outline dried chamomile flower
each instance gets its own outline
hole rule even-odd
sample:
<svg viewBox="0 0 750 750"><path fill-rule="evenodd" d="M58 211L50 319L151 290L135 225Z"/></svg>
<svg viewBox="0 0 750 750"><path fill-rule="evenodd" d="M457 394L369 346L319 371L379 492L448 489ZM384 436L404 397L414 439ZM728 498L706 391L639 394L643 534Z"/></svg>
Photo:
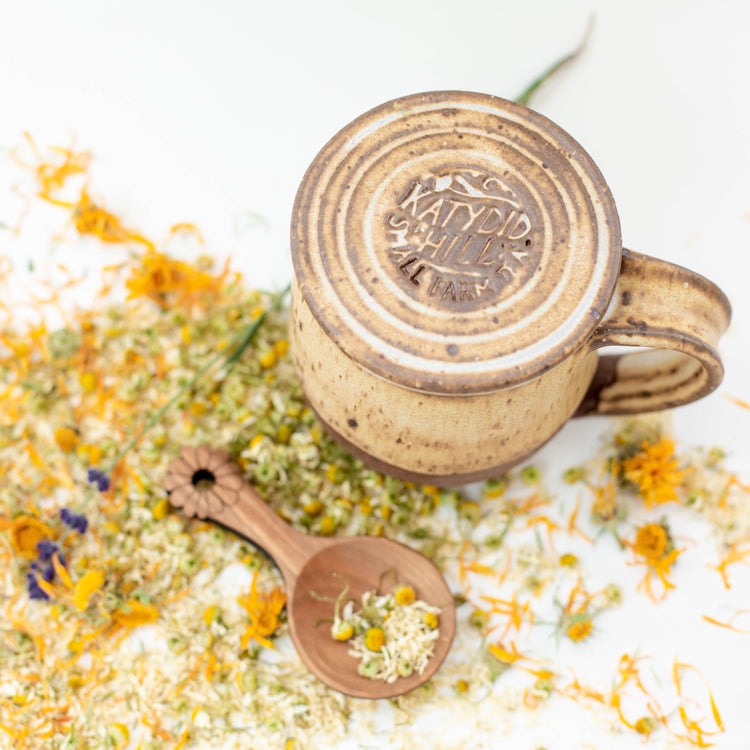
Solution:
<svg viewBox="0 0 750 750"><path fill-rule="evenodd" d="M416 672L423 673L433 653L438 635L440 608L417 599L415 590L410 585L398 584L389 594L380 594L376 589L364 592L359 601L348 599L341 608L349 589L348 584L344 578L345 586L334 605L334 616L330 632L335 640L348 642L350 655L359 661L357 669L361 676L393 682L400 677L407 677Z"/></svg>

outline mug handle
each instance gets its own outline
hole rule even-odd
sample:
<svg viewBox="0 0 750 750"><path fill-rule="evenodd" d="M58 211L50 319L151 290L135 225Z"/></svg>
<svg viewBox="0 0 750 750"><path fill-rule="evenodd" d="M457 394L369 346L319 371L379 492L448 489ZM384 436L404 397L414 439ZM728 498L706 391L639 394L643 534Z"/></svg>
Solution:
<svg viewBox="0 0 750 750"><path fill-rule="evenodd" d="M718 340L728 327L731 316L731 307L726 295L709 280L681 266L623 249L621 270L610 306L588 344L592 350L608 346L650 347L647 351L601 355L592 382L575 415L624 415L667 409L692 402L712 392L721 382L724 370L717 349Z"/></svg>

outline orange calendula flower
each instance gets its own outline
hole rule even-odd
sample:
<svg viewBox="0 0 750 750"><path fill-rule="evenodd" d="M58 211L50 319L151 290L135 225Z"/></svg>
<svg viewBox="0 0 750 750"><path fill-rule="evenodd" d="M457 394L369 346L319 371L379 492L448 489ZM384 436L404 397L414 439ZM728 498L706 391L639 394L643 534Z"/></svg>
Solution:
<svg viewBox="0 0 750 750"><path fill-rule="evenodd" d="M10 538L11 544L16 553L25 559L34 559L38 556L37 544L46 539L51 539L53 535L52 530L43 522L32 516L22 515L5 524L10 530Z"/></svg>
<svg viewBox="0 0 750 750"><path fill-rule="evenodd" d="M679 717L686 732L677 736L696 747L705 748L713 746L716 744L708 739L725 731L724 725L713 695L700 671L690 664L678 662L676 658L673 664L672 677L680 703L678 707ZM707 718L704 711L699 709L699 715L694 717L695 700L684 695L683 684L683 678L687 672L692 672L703 682L710 705L713 722L713 726L706 726Z"/></svg>
<svg viewBox="0 0 750 750"><path fill-rule="evenodd" d="M104 574L99 570L92 570L85 573L78 581L75 586L74 593L74 604L79 612L84 611L87 607L90 599L93 594L100 589L104 582Z"/></svg>
<svg viewBox="0 0 750 750"><path fill-rule="evenodd" d="M622 474L625 480L637 486L639 494L644 498L647 507L672 501L679 501L676 490L682 483L686 470L678 470L678 461L674 455L674 442L667 438L663 438L653 445L647 441L642 444L640 451L633 456L622 461Z"/></svg>
<svg viewBox="0 0 750 750"><path fill-rule="evenodd" d="M616 483L612 477L599 485L590 487L595 495L591 507L591 514L595 520L603 524L612 522L616 519L618 515L617 492ZM618 469L616 461L611 468L611 476L616 476Z"/></svg>
<svg viewBox="0 0 750 750"><path fill-rule="evenodd" d="M59 582L49 583L43 579L37 578L37 585L51 598L71 602L79 612L83 612L88 606L92 595L101 588L104 583L105 577L101 570L95 569L88 571L74 583L68 570L56 551L52 556L51 561L54 571Z"/></svg>
<svg viewBox="0 0 750 750"><path fill-rule="evenodd" d="M579 619L576 619L568 625L565 632L568 637L575 642L583 640L589 636L593 627L593 623L591 617L584 615Z"/></svg>
<svg viewBox="0 0 750 750"><path fill-rule="evenodd" d="M146 604L134 599L129 599L122 607L117 609L113 614L113 618L116 623L129 628L133 628L152 623L158 619L159 615L159 609L154 605Z"/></svg>
<svg viewBox="0 0 750 750"><path fill-rule="evenodd" d="M615 685L608 700L609 705L615 708L622 724L646 739L661 726L667 727L667 718L662 711L657 700L645 683L639 664L645 657L635 657L624 653L619 660ZM626 717L624 712L623 697L628 704L636 695L641 701L645 700L646 706L649 713L634 719Z"/></svg>
<svg viewBox="0 0 750 750"><path fill-rule="evenodd" d="M645 716L636 720L633 727L636 733L643 735L647 738L657 729L659 728L660 724L658 720L652 716Z"/></svg>
<svg viewBox="0 0 750 750"><path fill-rule="evenodd" d="M671 567L683 550L675 548L666 524L649 523L638 528L634 542L628 544L635 553L649 569L642 583L650 597L655 600L664 598L668 590L675 587L667 577L671 571ZM651 587L651 579L654 574L659 578L664 588L661 596L655 597Z"/></svg>
<svg viewBox="0 0 750 750"><path fill-rule="evenodd" d="M638 528L633 548L637 555L646 558L647 562L658 561L663 556L669 543L669 537L667 531L662 524L650 523Z"/></svg>
<svg viewBox="0 0 750 750"><path fill-rule="evenodd" d="M515 644L512 640L510 643L510 648L507 648L500 643L494 644L490 644L488 647L489 652L497 659L501 662L509 665L526 658L518 651Z"/></svg>
<svg viewBox="0 0 750 750"><path fill-rule="evenodd" d="M273 643L268 639L277 629L280 625L279 616L285 604L286 596L279 585L267 592L259 593L257 589L258 570L253 577L249 594L238 597L237 601L247 612L250 622L241 640L241 648L246 648L250 641L254 640L266 648L273 648Z"/></svg>
<svg viewBox="0 0 750 750"><path fill-rule="evenodd" d="M44 159L39 152L30 134L25 132L23 135L37 160L37 164L33 165L26 164L16 157L17 161L27 168L33 171L37 184L38 196L49 201L56 202L52 195L63 188L69 178L78 175L85 175L88 171L91 160L91 153L87 151L76 151L74 147L66 148L54 146L50 149L51 155Z"/></svg>
<svg viewBox="0 0 750 750"><path fill-rule="evenodd" d="M70 427L60 426L54 430L54 439L59 448L64 452L68 453L75 449L78 444L80 439L78 433Z"/></svg>
<svg viewBox="0 0 750 750"><path fill-rule="evenodd" d="M750 540L740 540L729 543L725 545L725 554L719 563L715 568L721 574L724 584L727 589L731 588L727 572L728 566L738 563L748 564L745 562L750 555Z"/></svg>
<svg viewBox="0 0 750 750"><path fill-rule="evenodd" d="M579 580L569 594L567 602L562 609L558 627L569 638L575 642L583 641L591 635L593 628L593 617L598 611L592 607L591 603L595 596L586 592Z"/></svg>
<svg viewBox="0 0 750 750"><path fill-rule="evenodd" d="M126 283L130 299L141 296L148 297L163 306L168 305L164 298L170 294L170 303L174 301L190 304L205 294L214 295L218 294L224 281L224 273L216 276L182 261L172 259L162 253L151 250L142 257L140 267L134 269Z"/></svg>
<svg viewBox="0 0 750 750"><path fill-rule="evenodd" d="M150 249L154 247L152 243L140 234L124 227L120 219L93 201L87 190L84 187L81 191L78 203L72 206L74 224L79 234L83 235L90 234L95 236L103 242L114 243L139 242Z"/></svg>
<svg viewBox="0 0 750 750"><path fill-rule="evenodd" d="M50 151L55 155L47 158L41 156L30 135L24 134L37 159L37 165L25 164L16 158L24 166L33 171L37 184L37 195L48 202L71 210L73 224L80 235L94 235L103 242L112 243L138 242L153 250L154 245L140 234L126 228L118 217L108 211L92 199L86 187L81 188L77 202L61 198L59 194L70 177L79 176L86 179L91 159L90 151L76 151L72 148L53 147Z"/></svg>

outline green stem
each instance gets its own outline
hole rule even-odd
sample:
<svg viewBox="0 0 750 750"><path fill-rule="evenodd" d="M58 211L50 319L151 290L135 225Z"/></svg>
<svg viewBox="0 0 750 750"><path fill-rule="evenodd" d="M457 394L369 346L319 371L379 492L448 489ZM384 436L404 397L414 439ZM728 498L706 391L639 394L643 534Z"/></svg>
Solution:
<svg viewBox="0 0 750 750"><path fill-rule="evenodd" d="M503 543L510 529L514 519L515 519L515 515L511 512L498 538L500 546Z"/></svg>
<svg viewBox="0 0 750 750"><path fill-rule="evenodd" d="M237 361L250 343L267 316L269 311L279 308L290 289L291 284L287 287L276 295L269 309L262 312L257 319L237 333L230 342L231 352L221 351L215 355L196 372L194 376L175 393L172 398L156 411L152 415L143 427L134 435L117 455L111 461L108 469L105 473L110 474L112 470L117 464L137 443L143 435L157 424L162 417L183 395L194 387L197 381L224 358L226 364L230 365Z"/></svg>
<svg viewBox="0 0 750 750"><path fill-rule="evenodd" d="M592 16L582 39L576 49L562 57L554 63L529 85L515 100L519 104L527 105L529 101L537 90L551 77L567 64L578 58L583 51L590 37L592 31L594 19Z"/></svg>
<svg viewBox="0 0 750 750"><path fill-rule="evenodd" d="M264 310L254 323L249 325L242 331L238 335L240 341L234 351L227 358L225 364L231 365L238 361L244 351L250 343L258 329L267 316L268 310ZM278 309L291 288L291 284L288 284L284 289L276 295L269 310L274 310Z"/></svg>

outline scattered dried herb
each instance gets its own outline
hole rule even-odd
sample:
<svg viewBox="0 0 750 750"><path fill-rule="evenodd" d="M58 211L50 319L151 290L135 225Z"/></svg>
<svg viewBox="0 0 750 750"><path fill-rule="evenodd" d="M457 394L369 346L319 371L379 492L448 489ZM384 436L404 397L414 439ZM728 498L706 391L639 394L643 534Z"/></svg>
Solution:
<svg viewBox="0 0 750 750"><path fill-rule="evenodd" d="M62 327L50 328L43 313L60 302L52 285L32 324L20 324L6 306L0 338L0 732L14 748L235 747L314 747L333 742L364 722L372 708L318 684L301 665L286 635L283 583L268 558L244 540L199 519L187 521L171 511L161 486L179 445L222 444L245 480L260 486L271 506L295 527L312 533L389 535L423 551L440 565L456 591L459 619L455 649L429 684L389 704L405 738L420 739L411 721L428 709L469 732L486 710L495 722L512 722L519 707L540 712L548 701L570 698L640 739L705 747L726 725L697 667L668 655L638 656L639 643L625 644L605 687L589 687L574 658L556 652L555 640L582 653L636 602L661 599L683 583L680 564L698 551L676 546L683 517L702 524L717 540L713 565L718 591L727 592L750 557L750 485L726 468L722 450L680 447L658 419L619 422L599 455L581 458L553 494L538 467L519 468L483 485L472 494L401 482L369 470L331 441L306 405L289 356L283 297L251 289L252 282L203 260L193 266L172 258L140 237L119 235L144 253L106 272L101 296L90 309L68 310ZM348 642L360 633L369 660L388 648L393 612L413 608L417 594L404 585L391 591L391 618L356 627L353 612L341 611L331 636ZM37 159L32 166L37 195L56 202L70 179L86 179L90 156L71 147ZM706 602L696 602L695 618L733 638L743 638L742 609L704 613ZM83 227L104 242L127 231L107 214L78 213ZM642 591L623 582L632 562L647 566ZM598 591L593 574L604 565L624 575ZM427 611L423 624L436 629L439 614ZM0 260L0 284L7 283L9 268ZM174 242L195 227L175 227ZM73 289L78 280L66 272L62 284ZM74 213L81 200L61 202Z"/></svg>
<svg viewBox="0 0 750 750"><path fill-rule="evenodd" d="M407 677L416 672L422 674L426 668L433 653L438 634L440 608L416 598L416 593L412 587L404 584L395 585L389 593L381 593L379 589L364 591L359 600L347 599L349 584L343 576L344 588L334 603L334 614L330 628L330 636L335 640L348 642L350 655L359 661L357 669L359 674L367 678L394 682L400 677Z"/></svg>

